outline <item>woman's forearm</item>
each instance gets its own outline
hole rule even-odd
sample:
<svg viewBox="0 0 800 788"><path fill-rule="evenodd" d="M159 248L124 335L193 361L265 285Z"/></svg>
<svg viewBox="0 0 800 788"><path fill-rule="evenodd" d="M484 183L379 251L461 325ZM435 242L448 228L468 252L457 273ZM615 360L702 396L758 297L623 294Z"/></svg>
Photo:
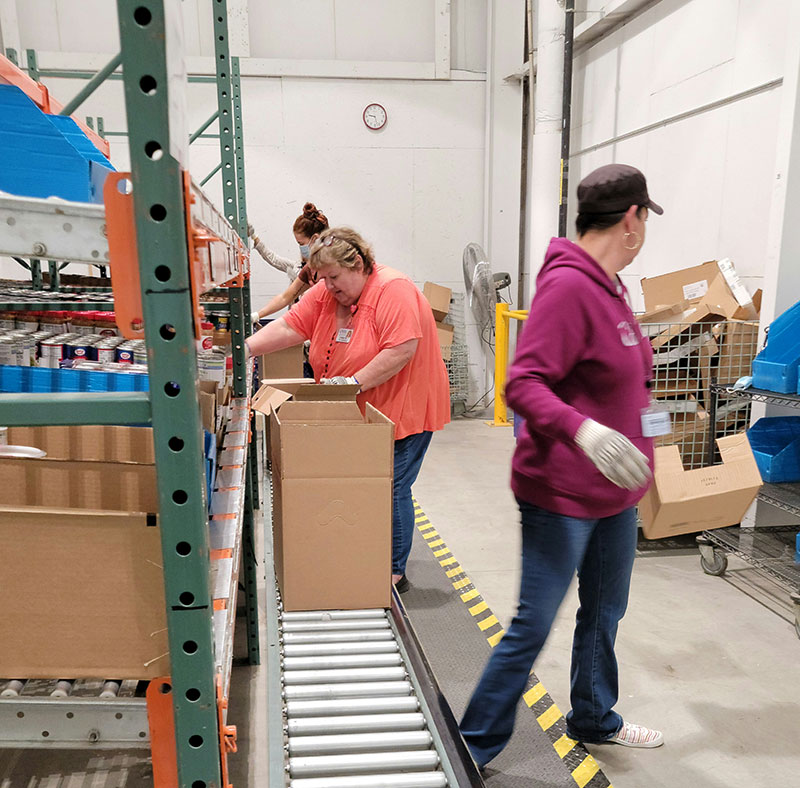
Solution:
<svg viewBox="0 0 800 788"><path fill-rule="evenodd" d="M305 339L290 327L282 317L262 328L245 341L249 356L262 355L281 350L302 343Z"/></svg>
<svg viewBox="0 0 800 788"><path fill-rule="evenodd" d="M417 350L418 340L412 339L400 345L382 350L367 364L355 374L362 391L371 389L386 382L400 371L411 359Z"/></svg>
<svg viewBox="0 0 800 788"><path fill-rule="evenodd" d="M258 311L259 318L264 318L287 307L309 287L298 278L282 293L276 296L264 307Z"/></svg>

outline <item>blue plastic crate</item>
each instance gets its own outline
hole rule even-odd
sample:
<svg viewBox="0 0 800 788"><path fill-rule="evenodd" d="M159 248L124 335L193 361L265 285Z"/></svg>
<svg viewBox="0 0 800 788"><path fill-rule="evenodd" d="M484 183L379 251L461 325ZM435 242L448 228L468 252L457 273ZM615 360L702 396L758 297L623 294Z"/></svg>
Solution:
<svg viewBox="0 0 800 788"><path fill-rule="evenodd" d="M784 417L766 417L760 419L746 432L763 480L768 483L776 483L800 481L800 417L788 416Z"/></svg>
<svg viewBox="0 0 800 788"><path fill-rule="evenodd" d="M752 366L754 387L782 393L797 393L800 365L800 301L780 316L770 325L766 347L754 358Z"/></svg>
<svg viewBox="0 0 800 788"><path fill-rule="evenodd" d="M115 169L71 118L44 113L21 89L10 85L0 85L0 190L18 195L43 198L54 196L73 201L102 203L103 199L102 189L106 175Z"/></svg>

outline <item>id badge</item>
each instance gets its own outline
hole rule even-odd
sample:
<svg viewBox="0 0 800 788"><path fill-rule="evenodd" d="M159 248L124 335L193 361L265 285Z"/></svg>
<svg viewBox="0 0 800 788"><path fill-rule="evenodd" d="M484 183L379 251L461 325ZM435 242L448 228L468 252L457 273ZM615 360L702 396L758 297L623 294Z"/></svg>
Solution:
<svg viewBox="0 0 800 788"><path fill-rule="evenodd" d="M337 332L335 340L338 343L350 343L353 333L353 328L340 328Z"/></svg>
<svg viewBox="0 0 800 788"><path fill-rule="evenodd" d="M669 412L655 403L651 403L649 407L642 410L641 414L642 436L650 438L668 434L672 432L671 416Z"/></svg>

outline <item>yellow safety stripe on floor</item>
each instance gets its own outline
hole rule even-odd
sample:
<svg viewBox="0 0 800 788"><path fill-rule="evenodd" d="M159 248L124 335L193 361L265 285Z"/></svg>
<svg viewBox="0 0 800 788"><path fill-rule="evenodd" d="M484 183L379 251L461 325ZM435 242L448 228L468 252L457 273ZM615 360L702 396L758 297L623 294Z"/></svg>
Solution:
<svg viewBox="0 0 800 788"><path fill-rule="evenodd" d="M568 769L579 788L614 788L582 744L566 736L566 722L560 710L533 672L529 677L523 697L526 704L534 712L543 731L548 735L555 751ZM417 502L414 500L415 524L461 599L493 649L506 633L501 624L477 590Z"/></svg>

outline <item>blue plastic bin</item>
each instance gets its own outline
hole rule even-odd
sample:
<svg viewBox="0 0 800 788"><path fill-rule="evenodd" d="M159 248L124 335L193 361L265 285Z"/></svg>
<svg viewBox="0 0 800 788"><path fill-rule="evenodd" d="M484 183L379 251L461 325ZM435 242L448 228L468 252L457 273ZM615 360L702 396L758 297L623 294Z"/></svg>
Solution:
<svg viewBox="0 0 800 788"><path fill-rule="evenodd" d="M800 481L800 417L766 417L760 419L746 432L763 480L768 483L776 483Z"/></svg>
<svg viewBox="0 0 800 788"><path fill-rule="evenodd" d="M91 391L97 392L116 391L146 391L149 387L149 375L81 369L34 367L24 367L5 365L0 365L0 392L10 393L55 392L68 392Z"/></svg>
<svg viewBox="0 0 800 788"><path fill-rule="evenodd" d="M779 316L770 326L766 346L755 358L752 365L754 387L782 393L798 393L798 378L800 366L800 301Z"/></svg>

